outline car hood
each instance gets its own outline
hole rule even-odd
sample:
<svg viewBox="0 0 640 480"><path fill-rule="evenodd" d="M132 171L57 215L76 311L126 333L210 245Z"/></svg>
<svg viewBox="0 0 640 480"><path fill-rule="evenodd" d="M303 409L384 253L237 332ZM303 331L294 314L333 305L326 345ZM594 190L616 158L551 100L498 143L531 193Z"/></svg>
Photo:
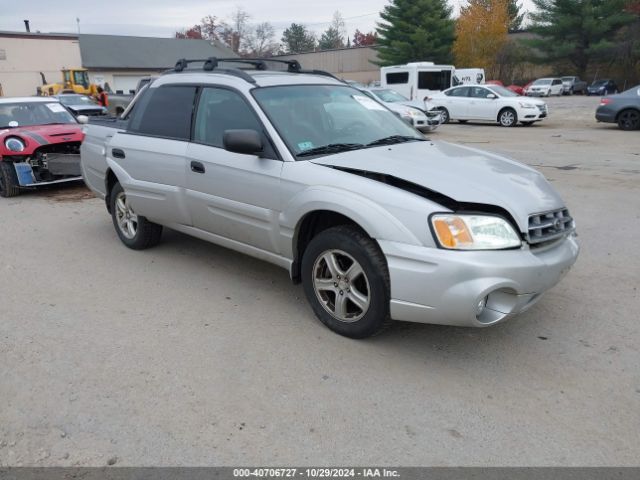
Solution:
<svg viewBox="0 0 640 480"><path fill-rule="evenodd" d="M500 207L509 212L523 232L528 231L528 217L533 214L562 208L564 204L557 192L538 171L517 162L492 154L471 148L454 145L446 142L411 142L403 144L354 151L313 159L313 163L333 167L389 175L420 186L448 197L460 203L482 204Z"/></svg>
<svg viewBox="0 0 640 480"><path fill-rule="evenodd" d="M74 111L88 111L103 110L106 108L96 104L94 105L69 105L66 107Z"/></svg>
<svg viewBox="0 0 640 480"><path fill-rule="evenodd" d="M414 108L420 109L420 110L424 111L426 107L424 102L417 100L406 100L408 101L398 102L399 104Z"/></svg>
<svg viewBox="0 0 640 480"><path fill-rule="evenodd" d="M82 130L80 124L61 124L59 125L45 125L18 127L7 129L0 129L0 141L9 136L18 137L27 140L27 147L22 154L28 154L36 148L43 145L70 142L80 142L83 138ZM4 146L4 141L1 145Z"/></svg>

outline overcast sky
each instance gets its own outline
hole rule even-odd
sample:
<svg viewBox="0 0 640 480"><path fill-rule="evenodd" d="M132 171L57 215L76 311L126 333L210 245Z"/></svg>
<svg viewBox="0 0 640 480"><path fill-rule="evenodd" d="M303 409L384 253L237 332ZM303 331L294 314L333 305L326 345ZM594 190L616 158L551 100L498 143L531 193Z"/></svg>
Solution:
<svg viewBox="0 0 640 480"><path fill-rule="evenodd" d="M293 22L304 24L318 33L326 28L336 10L340 11L345 19L349 36L357 28L363 31L374 30L379 11L387 4L387 0L321 0L317 1L285 0L110 0L103 1L69 0L0 0L0 30L19 31L24 29L23 19L29 19L32 31L51 32L77 32L76 18L80 19L80 32L87 33L156 36L172 36L175 31L198 23L200 19L209 14L222 18L228 17L238 5L250 14L254 23L268 21L276 27L279 39L281 31ZM531 0L521 0L526 9L531 9ZM450 0L456 7L465 0Z"/></svg>

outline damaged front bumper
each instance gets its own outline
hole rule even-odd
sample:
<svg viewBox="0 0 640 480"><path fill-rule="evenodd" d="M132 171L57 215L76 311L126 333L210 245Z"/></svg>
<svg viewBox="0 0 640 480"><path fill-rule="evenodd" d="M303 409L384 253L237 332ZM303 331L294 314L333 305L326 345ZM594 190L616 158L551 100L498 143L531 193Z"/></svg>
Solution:
<svg viewBox="0 0 640 480"><path fill-rule="evenodd" d="M456 251L422 247L394 242L378 241L388 263L391 287L390 316L395 320L462 326L484 327L498 323L525 311L534 305L543 293L558 283L576 261L579 249L574 232L548 247L533 249L527 247L517 250L491 251Z"/></svg>

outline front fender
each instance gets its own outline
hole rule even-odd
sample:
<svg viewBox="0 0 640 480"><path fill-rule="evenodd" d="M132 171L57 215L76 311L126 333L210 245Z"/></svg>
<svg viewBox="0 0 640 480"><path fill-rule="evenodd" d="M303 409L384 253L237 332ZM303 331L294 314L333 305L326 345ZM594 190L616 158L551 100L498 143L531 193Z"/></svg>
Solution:
<svg viewBox="0 0 640 480"><path fill-rule="evenodd" d="M280 215L280 221L283 237L282 253L293 259L293 246L298 229L305 216L314 211L332 211L348 217L356 223L373 239L395 241L413 245L421 245L420 240L392 214L377 203L359 194L327 186L312 186L296 194L284 207Z"/></svg>

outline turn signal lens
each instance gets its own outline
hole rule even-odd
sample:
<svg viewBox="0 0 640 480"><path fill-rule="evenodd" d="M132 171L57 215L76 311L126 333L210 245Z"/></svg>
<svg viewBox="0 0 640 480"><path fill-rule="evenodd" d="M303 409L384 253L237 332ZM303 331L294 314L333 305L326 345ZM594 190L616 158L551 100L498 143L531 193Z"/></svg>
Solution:
<svg viewBox="0 0 640 480"><path fill-rule="evenodd" d="M492 250L519 247L522 242L512 226L504 219L498 216L470 215L460 215L438 214L431 217L432 226L437 240L441 247L446 249L469 250Z"/></svg>

